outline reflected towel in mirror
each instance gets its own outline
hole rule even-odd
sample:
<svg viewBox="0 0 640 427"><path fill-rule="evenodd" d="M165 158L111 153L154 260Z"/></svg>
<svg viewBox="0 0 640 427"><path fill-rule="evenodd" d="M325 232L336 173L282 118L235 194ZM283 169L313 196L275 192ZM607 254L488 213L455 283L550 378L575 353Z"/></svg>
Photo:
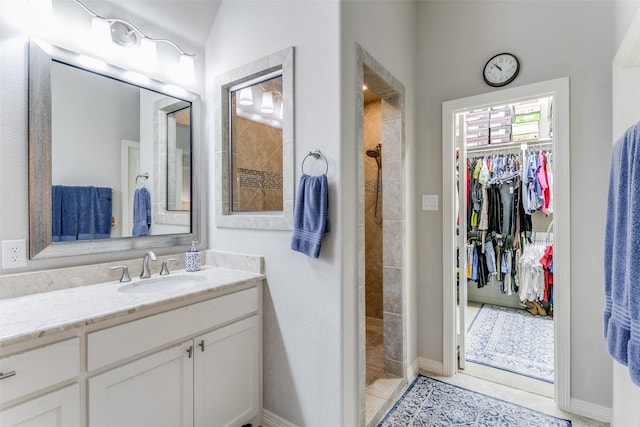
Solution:
<svg viewBox="0 0 640 427"><path fill-rule="evenodd" d="M54 185L52 189L52 241L56 242L80 240L109 239L111 235L112 200L112 189L107 187L79 186L68 186Z"/></svg>
<svg viewBox="0 0 640 427"><path fill-rule="evenodd" d="M148 235L151 222L151 205L150 194L146 187L142 187L135 190L133 208L133 223L132 236Z"/></svg>

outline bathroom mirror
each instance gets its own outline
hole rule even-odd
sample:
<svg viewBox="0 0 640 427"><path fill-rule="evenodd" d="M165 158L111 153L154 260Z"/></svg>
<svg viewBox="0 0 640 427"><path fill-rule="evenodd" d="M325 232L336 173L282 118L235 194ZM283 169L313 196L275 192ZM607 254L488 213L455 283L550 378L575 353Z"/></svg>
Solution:
<svg viewBox="0 0 640 427"><path fill-rule="evenodd" d="M198 192L198 133L192 122L199 112L198 96L185 91L128 71L93 60L63 49L30 41L29 46L29 217L30 227L29 248L30 258L34 259L184 245L199 239L199 204L191 197Z"/></svg>
<svg viewBox="0 0 640 427"><path fill-rule="evenodd" d="M292 47L262 58L218 76L216 82L216 127L220 131L216 138L216 163L219 174L216 183L216 226L221 227L284 230L292 229L294 189L294 140L293 61L294 49Z"/></svg>

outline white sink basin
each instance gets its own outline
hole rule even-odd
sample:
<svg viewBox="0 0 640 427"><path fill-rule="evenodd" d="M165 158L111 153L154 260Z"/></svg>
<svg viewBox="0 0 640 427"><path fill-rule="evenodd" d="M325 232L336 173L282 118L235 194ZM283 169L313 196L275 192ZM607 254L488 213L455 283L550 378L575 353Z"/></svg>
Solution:
<svg viewBox="0 0 640 427"><path fill-rule="evenodd" d="M196 275L182 274L180 275L170 275L147 279L141 279L131 283L121 286L118 290L125 293L150 293L166 291L185 288L201 284L205 279L204 277Z"/></svg>

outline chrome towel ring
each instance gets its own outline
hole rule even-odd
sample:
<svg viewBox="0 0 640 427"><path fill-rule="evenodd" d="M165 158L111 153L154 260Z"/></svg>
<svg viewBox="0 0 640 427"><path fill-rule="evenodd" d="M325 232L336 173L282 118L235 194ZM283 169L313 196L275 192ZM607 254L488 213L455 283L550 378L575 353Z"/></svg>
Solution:
<svg viewBox="0 0 640 427"><path fill-rule="evenodd" d="M314 159L318 159L322 158L324 160L325 164L325 170L324 174L326 175L328 171L328 163L327 159L324 155L320 150L316 149L309 152L304 158L302 162L302 173L305 174L304 169L304 164L305 162L310 156L316 158Z"/></svg>

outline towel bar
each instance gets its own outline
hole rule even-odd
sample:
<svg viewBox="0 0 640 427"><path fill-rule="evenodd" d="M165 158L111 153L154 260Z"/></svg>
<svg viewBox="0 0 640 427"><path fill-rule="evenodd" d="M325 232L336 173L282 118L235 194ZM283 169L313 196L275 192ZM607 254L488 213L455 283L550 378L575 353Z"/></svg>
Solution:
<svg viewBox="0 0 640 427"><path fill-rule="evenodd" d="M308 157L315 157L313 158L318 159L322 158L324 160L325 164L325 170L324 174L326 175L328 171L328 163L327 159L321 151L316 149L316 150L311 151L303 158L301 169L302 167L302 172L304 175L304 164Z"/></svg>

